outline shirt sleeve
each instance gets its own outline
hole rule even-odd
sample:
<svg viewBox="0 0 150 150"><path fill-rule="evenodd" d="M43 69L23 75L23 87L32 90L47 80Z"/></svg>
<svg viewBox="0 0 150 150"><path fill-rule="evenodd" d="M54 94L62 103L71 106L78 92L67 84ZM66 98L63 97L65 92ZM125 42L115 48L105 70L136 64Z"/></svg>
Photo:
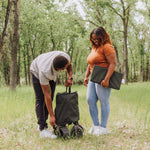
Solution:
<svg viewBox="0 0 150 150"><path fill-rule="evenodd" d="M39 74L39 78L40 84L44 85L48 85L49 84L49 80L45 77L44 73L40 71Z"/></svg>
<svg viewBox="0 0 150 150"><path fill-rule="evenodd" d="M107 56L113 53L115 53L115 51L112 45L110 44L105 44L103 49L104 51L105 56Z"/></svg>

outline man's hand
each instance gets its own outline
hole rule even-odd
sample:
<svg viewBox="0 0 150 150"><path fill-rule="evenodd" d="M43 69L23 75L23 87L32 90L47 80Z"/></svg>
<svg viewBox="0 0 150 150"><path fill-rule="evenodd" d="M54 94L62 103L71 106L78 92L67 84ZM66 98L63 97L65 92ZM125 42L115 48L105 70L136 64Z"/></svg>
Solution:
<svg viewBox="0 0 150 150"><path fill-rule="evenodd" d="M71 62L68 61L68 65L66 65L66 70L68 77L67 81L65 83L66 88L67 87L71 87L73 82L72 73L72 66Z"/></svg>
<svg viewBox="0 0 150 150"><path fill-rule="evenodd" d="M52 127L57 125L56 124L55 122L56 122L55 116L50 116L50 124Z"/></svg>
<svg viewBox="0 0 150 150"><path fill-rule="evenodd" d="M87 87L88 82L88 78L86 78L85 77L84 82L83 84Z"/></svg>
<svg viewBox="0 0 150 150"><path fill-rule="evenodd" d="M56 122L55 116L53 110L52 103L51 92L51 88L49 84L47 85L41 85L44 95L46 104L50 117L50 125L53 126L55 125L55 120Z"/></svg>
<svg viewBox="0 0 150 150"><path fill-rule="evenodd" d="M73 82L73 80L71 79L67 79L66 83L65 81L65 86L67 87L71 87Z"/></svg>

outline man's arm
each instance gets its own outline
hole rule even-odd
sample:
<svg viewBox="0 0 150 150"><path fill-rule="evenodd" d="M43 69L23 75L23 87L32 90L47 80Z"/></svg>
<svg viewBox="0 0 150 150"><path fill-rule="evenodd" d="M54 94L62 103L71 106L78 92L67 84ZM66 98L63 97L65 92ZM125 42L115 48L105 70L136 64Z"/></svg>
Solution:
<svg viewBox="0 0 150 150"><path fill-rule="evenodd" d="M67 66L66 64L66 70L68 77L67 81L65 82L65 86L70 87L71 87L73 82L72 71L72 65L69 61Z"/></svg>
<svg viewBox="0 0 150 150"><path fill-rule="evenodd" d="M55 122L56 121L55 116L53 110L52 104L51 93L51 88L49 84L47 85L41 85L45 98L45 100L48 111L50 115L50 122L51 126L55 126L56 125Z"/></svg>
<svg viewBox="0 0 150 150"><path fill-rule="evenodd" d="M72 64L70 62L68 66L66 69L67 75L68 75L68 79L71 79L72 77Z"/></svg>

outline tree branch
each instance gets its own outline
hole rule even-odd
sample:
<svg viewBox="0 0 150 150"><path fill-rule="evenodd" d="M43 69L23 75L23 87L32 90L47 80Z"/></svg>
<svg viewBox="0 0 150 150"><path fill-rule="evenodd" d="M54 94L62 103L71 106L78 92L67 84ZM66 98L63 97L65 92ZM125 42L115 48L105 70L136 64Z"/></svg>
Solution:
<svg viewBox="0 0 150 150"><path fill-rule="evenodd" d="M109 7L118 15L122 18L120 19L123 19L123 16L121 14L117 12L117 10L110 5Z"/></svg>

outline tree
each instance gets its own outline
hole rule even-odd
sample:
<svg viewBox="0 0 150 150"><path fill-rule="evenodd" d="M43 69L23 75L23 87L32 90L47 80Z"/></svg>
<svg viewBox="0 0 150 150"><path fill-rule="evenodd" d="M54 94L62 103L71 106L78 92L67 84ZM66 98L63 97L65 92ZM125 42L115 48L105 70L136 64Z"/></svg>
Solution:
<svg viewBox="0 0 150 150"><path fill-rule="evenodd" d="M8 0L7 8L5 18L5 23L2 34L0 38L0 65L1 63L1 59L3 55L5 46L5 41L7 33L8 25L11 11L12 4L12 0Z"/></svg>
<svg viewBox="0 0 150 150"><path fill-rule="evenodd" d="M10 74L10 88L13 90L15 90L17 85L17 53L19 41L19 32L18 34L19 28L19 0L13 0L14 8L14 21L13 32L13 36L11 42L11 59Z"/></svg>

